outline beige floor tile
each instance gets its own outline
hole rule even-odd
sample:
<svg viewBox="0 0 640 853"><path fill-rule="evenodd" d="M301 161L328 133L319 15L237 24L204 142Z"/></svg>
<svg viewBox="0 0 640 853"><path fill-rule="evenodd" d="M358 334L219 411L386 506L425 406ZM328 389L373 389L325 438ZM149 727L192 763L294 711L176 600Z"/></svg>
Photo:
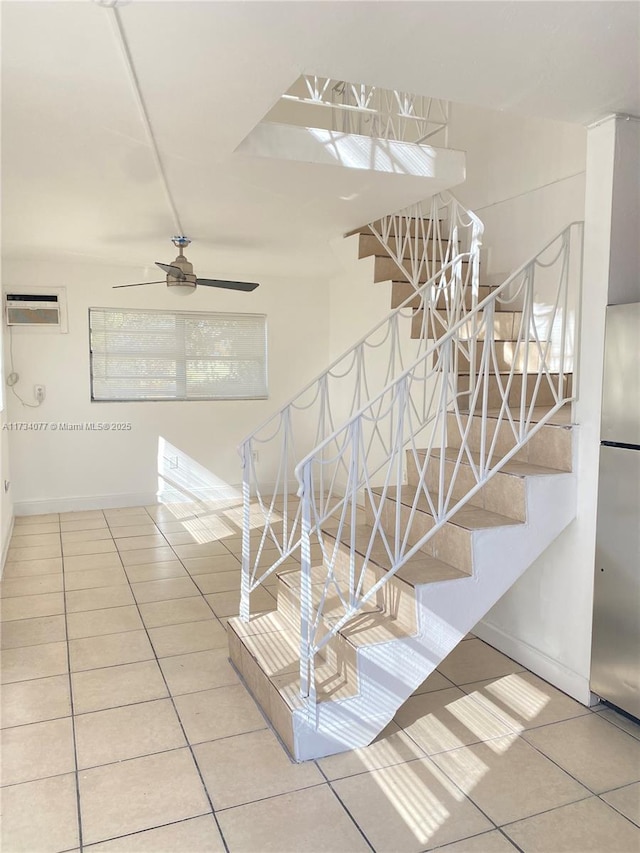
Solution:
<svg viewBox="0 0 640 853"><path fill-rule="evenodd" d="M204 596L215 614L220 617L237 615L239 610L239 602L240 596L239 591L218 593ZM251 596L251 612L257 612L273 610L276 608L276 598L262 587L255 590Z"/></svg>
<svg viewBox="0 0 640 853"><path fill-rule="evenodd" d="M75 672L138 662L154 658L154 653L145 630L138 630L68 641L71 671Z"/></svg>
<svg viewBox="0 0 640 853"><path fill-rule="evenodd" d="M83 771L79 774L80 796L84 842L89 844L179 820L208 813L210 809L201 781L189 750L181 749L155 755L142 757Z"/></svg>
<svg viewBox="0 0 640 853"><path fill-rule="evenodd" d="M2 654L1 683L6 684L15 682L47 677L68 672L67 646L66 642L52 642L42 645L36 645L4 650Z"/></svg>
<svg viewBox="0 0 640 853"><path fill-rule="evenodd" d="M150 513L153 520L156 525L161 531L163 535L167 533L178 533L185 532L186 528L187 519L184 521L176 520L175 516L164 515L160 517L156 517L153 513Z"/></svg>
<svg viewBox="0 0 640 853"><path fill-rule="evenodd" d="M65 621L65 615L60 615L41 617L33 619L26 619L0 623L0 648L7 649L62 641L66 640Z"/></svg>
<svg viewBox="0 0 640 853"><path fill-rule="evenodd" d="M487 709L507 722L514 731L520 731L579 716L589 714L590 710L531 673L524 671L499 678L465 685L464 690Z"/></svg>
<svg viewBox="0 0 640 853"><path fill-rule="evenodd" d="M196 692L238 683L238 676L228 660L229 655L227 647L210 650L201 651L188 654L162 658L160 664L172 696Z"/></svg>
<svg viewBox="0 0 640 853"><path fill-rule="evenodd" d="M128 585L128 579L124 571L121 567L113 567L115 568L93 569L89 569L81 571L75 571L65 575L65 586L67 591L124 585Z"/></svg>
<svg viewBox="0 0 640 853"><path fill-rule="evenodd" d="M28 535L48 533L60 533L60 526L59 521L43 522L30 522L29 519L23 519L24 523L18 524L19 519L15 519L14 530L17 535Z"/></svg>
<svg viewBox="0 0 640 853"><path fill-rule="evenodd" d="M59 513L49 513L47 514L23 515L16 516L14 520L14 524L15 528L26 525L37 523L50 523L59 521Z"/></svg>
<svg viewBox="0 0 640 853"><path fill-rule="evenodd" d="M11 537L10 544L10 548L19 548L48 545L58 545L60 542L60 532L56 532L36 534L29 534L25 535L24 528L18 528Z"/></svg>
<svg viewBox="0 0 640 853"><path fill-rule="evenodd" d="M197 745L193 751L215 809L224 809L234 806L321 784L326 781L313 762L293 763L271 730L266 729Z"/></svg>
<svg viewBox="0 0 640 853"><path fill-rule="evenodd" d="M266 728L265 720L243 685L234 685L205 691L177 696L174 701L190 743L194 744Z"/></svg>
<svg viewBox="0 0 640 853"><path fill-rule="evenodd" d="M162 547L139 549L131 551L122 552L120 556L125 567L158 562L165 562L175 560L176 555L171 547L167 545Z"/></svg>
<svg viewBox="0 0 640 853"><path fill-rule="evenodd" d="M11 785L43 778L73 772L75 768L72 722L70 717L58 719L5 729L1 731L2 763L0 771L0 778L2 786Z"/></svg>
<svg viewBox="0 0 640 853"><path fill-rule="evenodd" d="M401 853L415 853L492 829L493 825L468 799L461 797L460 793L427 758L341 779L333 783L334 789L377 852Z"/></svg>
<svg viewBox="0 0 640 853"><path fill-rule="evenodd" d="M72 532L101 529L109 529L105 519L100 517L96 517L94 518L77 520L63 521L60 522L60 526L63 533L68 532Z"/></svg>
<svg viewBox="0 0 640 853"><path fill-rule="evenodd" d="M61 534L63 546L74 543L87 542L97 540L108 540L112 538L112 532L106 527L102 528L74 531L66 531Z"/></svg>
<svg viewBox="0 0 640 853"><path fill-rule="evenodd" d="M458 645L443 662L439 665L438 669L444 676L457 685L466 684L486 679L495 678L523 670L523 667L478 639L471 639Z"/></svg>
<svg viewBox="0 0 640 853"><path fill-rule="evenodd" d="M10 547L7 553L6 561L9 562L29 560L53 558L61 556L62 553L60 541L56 544L38 546L16 547L17 548Z"/></svg>
<svg viewBox="0 0 640 853"><path fill-rule="evenodd" d="M178 560L170 560L170 561L130 566L126 568L126 574L131 584L187 576L187 571Z"/></svg>
<svg viewBox="0 0 640 853"><path fill-rule="evenodd" d="M474 836L455 843L438 848L438 853L514 853L517 849L514 845L509 842L499 830L494 830L489 832Z"/></svg>
<svg viewBox="0 0 640 853"><path fill-rule="evenodd" d="M308 853L359 853L370 849L337 799L327 785L290 793L223 811L217 815L221 828L230 850L239 853L294 853L299 850ZM318 833L317 826L318 814L323 816L323 831Z"/></svg>
<svg viewBox="0 0 640 853"><path fill-rule="evenodd" d="M25 578L43 574L53 574L62 572L62 557L43 559L10 563L6 563L3 572L3 579Z"/></svg>
<svg viewBox="0 0 640 853"><path fill-rule="evenodd" d="M187 819L179 822L90 846L89 853L170 853L224 853L225 848L214 818L210 814L200 817Z"/></svg>
<svg viewBox="0 0 640 853"><path fill-rule="evenodd" d="M597 712L599 716L620 728L637 739L640 739L640 723L636 722L611 708L605 708Z"/></svg>
<svg viewBox="0 0 640 853"><path fill-rule="evenodd" d="M115 545L112 539L93 539L88 541L78 542L67 542L63 544L63 557L91 555L117 552Z"/></svg>
<svg viewBox="0 0 640 853"><path fill-rule="evenodd" d="M318 765L329 780L333 780L402 763L424 757L424 751L413 741L394 723L390 723L378 737L368 746L320 759Z"/></svg>
<svg viewBox="0 0 640 853"><path fill-rule="evenodd" d="M104 569L122 568L122 563L117 552L113 552L102 554L91 554L75 556L65 556L64 561L64 568L65 574L73 573L81 571L92 571Z"/></svg>
<svg viewBox="0 0 640 853"><path fill-rule="evenodd" d="M63 578L62 574L47 574L24 578L8 579L4 579L0 585L0 597L7 598L20 596L59 592L63 591Z"/></svg>
<svg viewBox="0 0 640 853"><path fill-rule="evenodd" d="M167 540L158 532L142 536L137 535L120 537L114 541L119 552L160 547L167 546Z"/></svg>
<svg viewBox="0 0 640 853"><path fill-rule="evenodd" d="M20 619L30 619L61 614L64 613L64 597L62 593L49 593L15 597L1 600L0 605L2 620L10 621Z"/></svg>
<svg viewBox="0 0 640 853"><path fill-rule="evenodd" d="M104 517L103 510L99 509L93 510L85 510L64 512L59 514L59 518L60 522L67 522L99 519L103 521Z"/></svg>
<svg viewBox="0 0 640 853"><path fill-rule="evenodd" d="M70 591L66 593L67 613L95 610L99 610L136 604L129 586L120 585L118 586Z"/></svg>
<svg viewBox="0 0 640 853"><path fill-rule="evenodd" d="M595 714L584 716L525 732L523 737L596 794L611 790L640 780L640 742Z"/></svg>
<svg viewBox="0 0 640 853"><path fill-rule="evenodd" d="M71 712L68 675L64 674L45 678L17 682L4 685L0 694L0 725L4 728L14 726L21 726L52 719L69 716Z"/></svg>
<svg viewBox="0 0 640 853"><path fill-rule="evenodd" d="M589 792L567 774L519 738L507 737L483 744L479 744L436 755L432 759L454 783L492 820L499 826L589 796Z"/></svg>
<svg viewBox="0 0 640 853"><path fill-rule="evenodd" d="M606 853L636 853L640 845L640 835L637 828L598 798L593 797L504 827L504 832L526 853Z"/></svg>
<svg viewBox="0 0 640 853"><path fill-rule="evenodd" d="M206 602L200 595L196 597L150 603L140 605L140 611L144 622L147 628L151 628L204 620L214 619L214 615Z"/></svg>
<svg viewBox="0 0 640 853"><path fill-rule="evenodd" d="M104 510L104 515L110 526L125 526L144 523L148 523L151 517L144 507L124 507Z"/></svg>
<svg viewBox="0 0 640 853"><path fill-rule="evenodd" d="M439 672L436 669L414 692L414 696L443 689L448 689L455 686Z"/></svg>
<svg viewBox="0 0 640 853"><path fill-rule="evenodd" d="M428 756L462 746L508 735L512 733L510 726L489 712L457 688L449 688L411 697L400 709L396 715L395 721L424 751Z"/></svg>
<svg viewBox="0 0 640 853"><path fill-rule="evenodd" d="M141 537L158 534L159 530L152 520L148 519L149 520L141 524L120 526L110 526L110 533L115 540L127 537Z"/></svg>
<svg viewBox="0 0 640 853"><path fill-rule="evenodd" d="M187 654L212 649L227 649L228 645L226 630L216 619L185 623L149 629L149 635L157 656L162 657Z"/></svg>
<svg viewBox="0 0 640 853"><path fill-rule="evenodd" d="M75 716L75 728L78 762L78 768L83 769L183 747L186 743L179 721L170 700L163 699Z"/></svg>
<svg viewBox="0 0 640 853"><path fill-rule="evenodd" d="M166 686L157 662L149 660L137 663L73 673L71 677L74 702L74 713L80 714L168 697Z"/></svg>
<svg viewBox="0 0 640 853"><path fill-rule="evenodd" d="M185 567L190 574L194 576L201 574L210 574L216 572L236 571L241 569L241 565L240 560L231 554L221 556L213 556L190 558L186 558L182 560Z"/></svg>
<svg viewBox="0 0 640 853"><path fill-rule="evenodd" d="M77 796L75 774L69 774L8 787L2 791L3 820L2 825L2 849L8 853L55 853L78 847Z"/></svg>
<svg viewBox="0 0 640 853"><path fill-rule="evenodd" d="M228 551L222 542L216 541L200 544L196 543L179 545L174 546L174 550L180 559L186 559L211 556L224 556L228 555Z"/></svg>
<svg viewBox="0 0 640 853"><path fill-rule="evenodd" d="M69 639L71 640L130 631L142 630L144 627L136 606L132 605L101 610L86 611L67 614L67 627Z"/></svg>
<svg viewBox="0 0 640 853"><path fill-rule="evenodd" d="M181 525L182 529L178 531L165 531L163 534L171 546L177 545L190 544L203 544L202 537L197 538L190 532Z"/></svg>
<svg viewBox="0 0 640 853"><path fill-rule="evenodd" d="M601 795L602 799L630 820L640 827L640 782L632 784Z"/></svg>
<svg viewBox="0 0 640 853"><path fill-rule="evenodd" d="M200 590L204 594L208 594L235 591L240 591L241 579L240 565L236 570L206 574L195 575L194 580Z"/></svg>
<svg viewBox="0 0 640 853"><path fill-rule="evenodd" d="M180 577L132 584L132 591L138 603L148 603L173 599L188 598L198 595L198 588L189 577Z"/></svg>

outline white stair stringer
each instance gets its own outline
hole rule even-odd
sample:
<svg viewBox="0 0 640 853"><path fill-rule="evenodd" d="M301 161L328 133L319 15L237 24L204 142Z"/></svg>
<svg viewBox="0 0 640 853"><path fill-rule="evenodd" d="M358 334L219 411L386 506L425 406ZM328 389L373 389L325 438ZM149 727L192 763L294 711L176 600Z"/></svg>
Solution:
<svg viewBox="0 0 640 853"><path fill-rule="evenodd" d="M473 573L468 577L419 585L415 589L418 632L413 636L359 648L357 654L359 693L353 697L317 703L317 716L311 721L304 707L293 712L294 757L299 761L317 758L368 745L393 717L398 709L453 649L575 517L577 502L576 473L526 476L527 521L521 524L477 530L472 533Z"/></svg>

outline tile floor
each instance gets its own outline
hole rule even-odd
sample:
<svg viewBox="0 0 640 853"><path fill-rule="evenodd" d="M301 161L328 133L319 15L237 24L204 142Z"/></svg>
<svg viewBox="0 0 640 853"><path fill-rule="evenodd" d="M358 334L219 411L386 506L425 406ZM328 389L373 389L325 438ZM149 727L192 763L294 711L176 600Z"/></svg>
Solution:
<svg viewBox="0 0 640 853"><path fill-rule="evenodd" d="M589 711L474 637L465 640L410 699L378 741L366 749L300 765L292 764L228 662L224 619L237 611L240 537L215 538L216 525L203 519L180 520L166 507L140 508L18 518L0 590L2 611L2 852L8 853L82 850L110 853L227 851L253 853L388 851L394 853L439 849L451 853L587 853L637 853L640 849L640 727L603 706ZM259 606L274 607L273 587L261 591Z"/></svg>

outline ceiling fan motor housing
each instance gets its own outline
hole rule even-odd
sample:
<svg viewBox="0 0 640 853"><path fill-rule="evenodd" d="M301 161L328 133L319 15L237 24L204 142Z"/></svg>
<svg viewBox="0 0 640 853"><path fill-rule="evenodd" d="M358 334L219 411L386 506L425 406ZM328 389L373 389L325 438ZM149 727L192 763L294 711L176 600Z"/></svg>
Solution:
<svg viewBox="0 0 640 853"><path fill-rule="evenodd" d="M194 292L196 288L196 276L193 272L193 265L180 253L172 263L172 266L178 267L182 271L184 278L178 278L167 273L167 286L174 289L175 292L187 295ZM174 244L177 238L174 238Z"/></svg>

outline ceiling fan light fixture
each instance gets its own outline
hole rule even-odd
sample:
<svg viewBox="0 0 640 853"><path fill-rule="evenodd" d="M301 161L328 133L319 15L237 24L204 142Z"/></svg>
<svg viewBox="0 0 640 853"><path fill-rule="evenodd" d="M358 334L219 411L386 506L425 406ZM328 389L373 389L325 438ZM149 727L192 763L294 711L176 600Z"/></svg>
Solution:
<svg viewBox="0 0 640 853"><path fill-rule="evenodd" d="M196 289L196 285L195 282L192 284L182 282L176 283L172 283L168 282L167 285L171 292L180 295L186 296L194 293Z"/></svg>

